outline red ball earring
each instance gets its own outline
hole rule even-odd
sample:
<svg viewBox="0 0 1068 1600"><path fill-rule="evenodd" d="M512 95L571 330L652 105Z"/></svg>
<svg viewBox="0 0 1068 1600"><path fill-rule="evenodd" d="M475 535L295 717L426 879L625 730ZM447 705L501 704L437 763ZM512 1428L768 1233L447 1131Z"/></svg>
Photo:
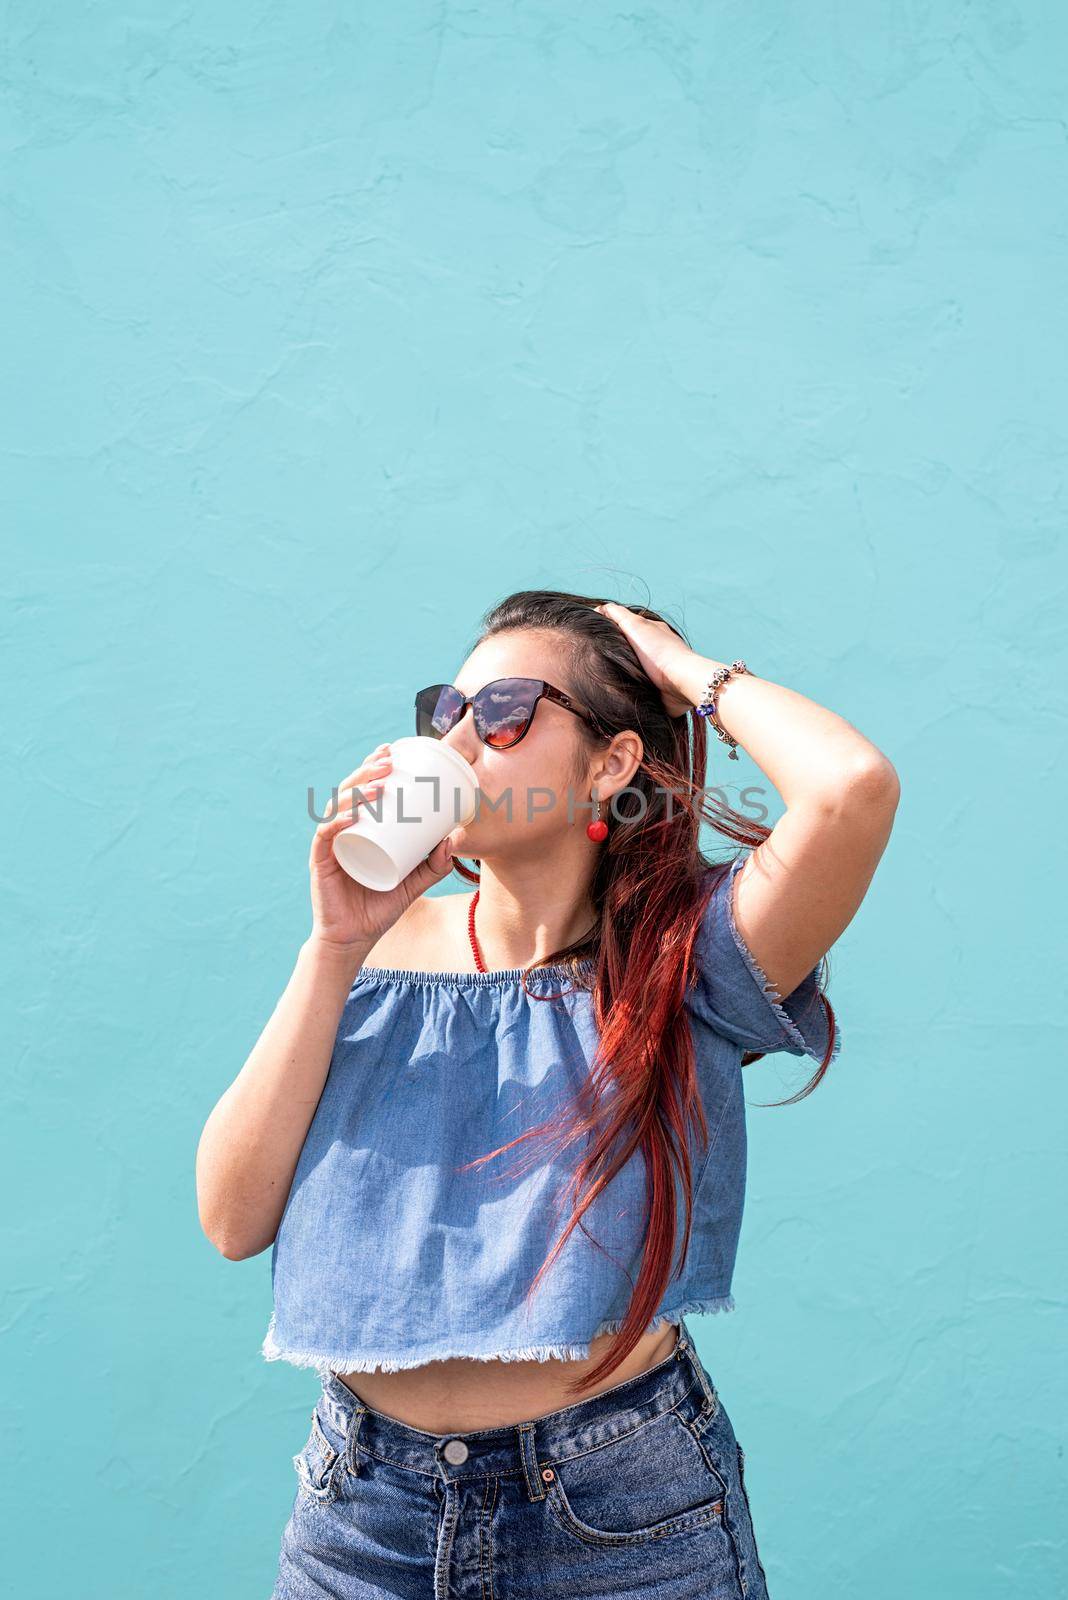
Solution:
<svg viewBox="0 0 1068 1600"><path fill-rule="evenodd" d="M601 842L608 836L608 828L606 823L600 819L600 799L596 797L594 801L597 811L597 817L587 825L586 831L589 838L595 842Z"/></svg>

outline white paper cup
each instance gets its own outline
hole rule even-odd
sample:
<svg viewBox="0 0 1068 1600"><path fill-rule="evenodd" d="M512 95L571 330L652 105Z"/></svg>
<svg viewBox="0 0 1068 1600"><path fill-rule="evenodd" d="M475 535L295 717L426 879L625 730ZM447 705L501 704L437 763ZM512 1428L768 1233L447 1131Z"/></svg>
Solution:
<svg viewBox="0 0 1068 1600"><path fill-rule="evenodd" d="M479 784L472 765L444 742L429 736L412 735L391 741L388 755L393 767L381 782L379 794L357 808L353 824L336 835L332 848L340 865L356 882L376 891L392 891L455 828L471 821L478 807Z"/></svg>

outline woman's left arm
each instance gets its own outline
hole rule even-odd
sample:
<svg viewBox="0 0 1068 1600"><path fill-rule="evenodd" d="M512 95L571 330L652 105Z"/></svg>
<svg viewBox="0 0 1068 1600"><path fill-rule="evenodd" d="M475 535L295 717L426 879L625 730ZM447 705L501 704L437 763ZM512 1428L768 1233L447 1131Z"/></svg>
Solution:
<svg viewBox="0 0 1068 1600"><path fill-rule="evenodd" d="M733 906L737 929L780 997L789 996L850 924L865 896L890 835L900 795L900 782L891 761L848 721L797 692L748 672L731 676L717 693L716 718L775 786L787 810L737 873ZM610 602L600 609L626 633L644 668L659 688L671 716L697 707L719 662L691 650L670 627ZM708 728L713 749L720 747L713 728Z"/></svg>

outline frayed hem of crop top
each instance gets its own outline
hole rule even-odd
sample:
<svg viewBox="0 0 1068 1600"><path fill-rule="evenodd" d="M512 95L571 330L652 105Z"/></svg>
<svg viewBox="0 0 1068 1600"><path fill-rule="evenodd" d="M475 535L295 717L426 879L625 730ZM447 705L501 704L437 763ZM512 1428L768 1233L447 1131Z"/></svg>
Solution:
<svg viewBox="0 0 1068 1600"><path fill-rule="evenodd" d="M289 1349L276 1341L275 1320L272 1315L261 1353L267 1361L283 1360L296 1367L314 1368L322 1378L337 1373L410 1370L437 1361L460 1358L487 1361L547 1360L551 1359L582 1360L590 1356L592 1340L529 1346L488 1353L474 1352L469 1349L433 1350L403 1358L365 1352L349 1354ZM669 1311L660 1313L652 1319L646 1331L653 1331L666 1323L676 1323L685 1316L734 1311L734 1296L729 1293L717 1297L692 1299ZM622 1319L600 1322L592 1338L621 1330Z"/></svg>

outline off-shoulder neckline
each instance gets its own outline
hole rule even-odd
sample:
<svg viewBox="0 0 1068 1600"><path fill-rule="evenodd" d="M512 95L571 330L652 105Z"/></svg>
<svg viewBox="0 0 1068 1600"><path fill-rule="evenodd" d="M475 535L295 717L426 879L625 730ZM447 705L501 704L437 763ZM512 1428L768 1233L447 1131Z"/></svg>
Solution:
<svg viewBox="0 0 1068 1600"><path fill-rule="evenodd" d="M594 957L583 957L572 964L552 964L531 969L525 968L498 969L484 972L434 971L367 965L362 966L356 976L353 987L365 982L373 982L397 985L423 985L465 988L503 987L520 983L525 974L529 985L541 980L551 980L557 984L574 976L575 971L587 975L595 965Z"/></svg>

